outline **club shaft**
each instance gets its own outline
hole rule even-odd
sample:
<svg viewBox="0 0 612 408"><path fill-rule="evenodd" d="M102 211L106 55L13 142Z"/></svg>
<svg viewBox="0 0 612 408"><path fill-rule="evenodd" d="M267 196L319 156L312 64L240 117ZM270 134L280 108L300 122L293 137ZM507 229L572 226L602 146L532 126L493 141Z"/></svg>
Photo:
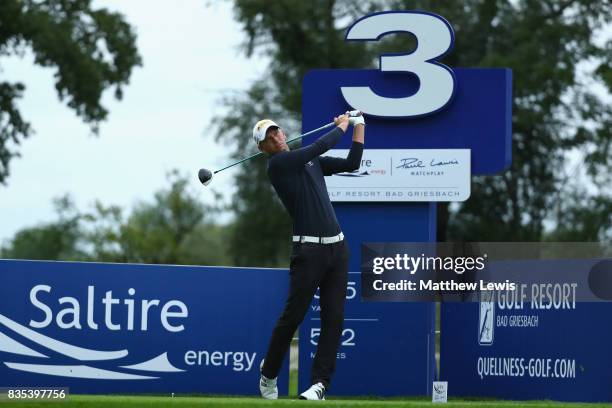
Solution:
<svg viewBox="0 0 612 408"><path fill-rule="evenodd" d="M334 126L336 124L333 122L331 122L318 128L305 133L289 140L285 143L289 143L303 138L321 130ZM214 171L214 175L215 174L222 171L249 160L264 154L263 152L258 152L239 161Z"/></svg>

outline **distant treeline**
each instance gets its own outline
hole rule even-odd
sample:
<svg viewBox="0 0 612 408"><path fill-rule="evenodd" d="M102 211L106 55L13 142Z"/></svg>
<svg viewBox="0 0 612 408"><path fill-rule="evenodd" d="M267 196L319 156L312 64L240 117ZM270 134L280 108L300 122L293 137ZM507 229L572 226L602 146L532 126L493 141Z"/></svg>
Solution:
<svg viewBox="0 0 612 408"><path fill-rule="evenodd" d="M19 231L0 248L0 258L19 259L141 263L197 265L234 265L241 254L233 254L227 242L233 227L232 221L222 225L214 220L223 209L202 204L197 196L192 180L173 172L168 175L169 187L156 192L151 200L141 202L129 211L117 206L105 206L98 201L87 211L77 208L69 195L55 199L56 219L51 222L27 227ZM264 266L283 266L283 260L272 259Z"/></svg>

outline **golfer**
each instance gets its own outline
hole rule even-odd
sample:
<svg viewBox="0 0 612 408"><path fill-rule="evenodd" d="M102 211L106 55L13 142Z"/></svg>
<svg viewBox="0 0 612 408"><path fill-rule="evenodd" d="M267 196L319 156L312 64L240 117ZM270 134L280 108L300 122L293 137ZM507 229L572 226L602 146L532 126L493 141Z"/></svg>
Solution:
<svg viewBox="0 0 612 408"><path fill-rule="evenodd" d="M261 120L254 126L253 137L259 149L267 155L269 179L293 221L293 243L290 261L290 279L289 294L283 311L274 328L266 356L261 365L260 392L265 399L278 399L277 377L295 331L302 321L316 291L320 287L321 331L311 373L311 387L300 395L300 399L323 400L335 369L336 357L342 331L348 272L349 250L341 231L328 195L324 177L337 173L359 170L363 150L365 122L363 116L351 117L346 114L334 118L335 128L310 145L290 151L283 130L274 122L268 119ZM351 150L346 158L320 156L339 142L350 124L354 125Z"/></svg>

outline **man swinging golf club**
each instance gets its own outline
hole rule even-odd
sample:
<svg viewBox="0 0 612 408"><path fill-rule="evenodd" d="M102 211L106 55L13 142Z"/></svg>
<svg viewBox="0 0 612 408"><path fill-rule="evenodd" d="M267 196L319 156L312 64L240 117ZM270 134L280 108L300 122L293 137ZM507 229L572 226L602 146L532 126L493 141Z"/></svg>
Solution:
<svg viewBox="0 0 612 408"><path fill-rule="evenodd" d="M265 399L278 399L277 377L295 331L302 321L316 291L320 287L321 331L311 373L311 387L300 395L299 399L322 400L333 376L342 329L348 272L349 250L341 231L328 195L324 177L337 173L357 170L360 166L363 149L365 120L362 115L349 117L348 113L334 118L335 128L310 145L294 150L289 150L283 130L274 122L268 119L261 120L253 128L253 138L259 149L267 155L269 179L293 221L293 243L290 261L290 277L289 294L283 311L274 328L266 356L261 365L260 392ZM342 138L350 123L354 126L351 150L346 158L320 156L330 149Z"/></svg>

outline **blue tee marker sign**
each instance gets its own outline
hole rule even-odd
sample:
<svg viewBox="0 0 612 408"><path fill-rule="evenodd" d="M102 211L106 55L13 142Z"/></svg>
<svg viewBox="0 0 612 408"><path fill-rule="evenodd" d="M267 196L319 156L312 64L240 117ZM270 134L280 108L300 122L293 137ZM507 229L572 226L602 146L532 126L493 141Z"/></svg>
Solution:
<svg viewBox="0 0 612 408"><path fill-rule="evenodd" d="M436 152L467 151L462 168L468 174L495 174L507 169L511 162L511 70L503 68L450 68L436 61L452 50L455 35L450 25L444 18L430 13L408 11L375 13L359 19L347 31L346 41L375 41L398 32L409 32L417 38L417 47L413 52L401 55L380 55L379 70L312 70L303 79L302 129L313 129L329 121L330 117L357 108L365 113L366 125L365 149L361 167L355 176L368 171L367 177L353 177L370 183L363 192L386 188L381 172L388 174L408 165L404 159L416 159L426 168L404 169L410 171L433 172L431 164L446 160L436 159ZM345 327L338 356L336 373L332 387L335 395L431 395L434 376L434 308L432 303L375 303L362 301L360 276L361 244L367 242L435 242L436 208L433 196L393 198L364 194L356 200L334 199L339 189L329 188L337 216L351 250L348 295L355 293L345 305ZM308 386L310 369L320 327L318 304L316 298L300 328L299 387L303 389ZM391 165L391 158L401 149L419 149L419 155L404 155ZM348 149L352 142L348 134L335 149ZM331 150L329 155L346 156L345 152ZM319 135L305 138L304 143L312 143ZM386 160L373 157L388 152ZM330 176L328 186L337 186ZM408 185L391 187L412 187L410 180ZM466 195L453 200L465 200Z"/></svg>

